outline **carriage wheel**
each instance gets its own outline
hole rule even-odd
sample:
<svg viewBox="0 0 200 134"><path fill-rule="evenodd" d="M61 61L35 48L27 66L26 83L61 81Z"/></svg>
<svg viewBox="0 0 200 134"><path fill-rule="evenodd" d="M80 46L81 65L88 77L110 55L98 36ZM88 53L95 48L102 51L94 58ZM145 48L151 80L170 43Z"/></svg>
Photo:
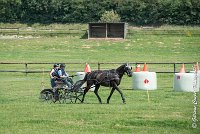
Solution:
<svg viewBox="0 0 200 134"><path fill-rule="evenodd" d="M71 90L67 89L65 95L65 103L74 103L78 102L79 100L80 103L81 99L77 97L79 96L78 95L77 92L75 92ZM77 100L78 100L78 101L77 101Z"/></svg>
<svg viewBox="0 0 200 134"><path fill-rule="evenodd" d="M45 89L41 91L40 94L40 98L42 102L45 102L52 103L54 96L53 98L54 94L53 91L50 89Z"/></svg>
<svg viewBox="0 0 200 134"><path fill-rule="evenodd" d="M68 90L67 89L65 95L66 103L74 103L74 102L73 98L74 94L72 91Z"/></svg>
<svg viewBox="0 0 200 134"><path fill-rule="evenodd" d="M77 103L81 103L82 98L83 94L82 88L81 90L75 93L75 101L73 102Z"/></svg>
<svg viewBox="0 0 200 134"><path fill-rule="evenodd" d="M56 102L62 103L66 103L66 97L65 88L58 88L56 89L55 90L53 100L54 104Z"/></svg>

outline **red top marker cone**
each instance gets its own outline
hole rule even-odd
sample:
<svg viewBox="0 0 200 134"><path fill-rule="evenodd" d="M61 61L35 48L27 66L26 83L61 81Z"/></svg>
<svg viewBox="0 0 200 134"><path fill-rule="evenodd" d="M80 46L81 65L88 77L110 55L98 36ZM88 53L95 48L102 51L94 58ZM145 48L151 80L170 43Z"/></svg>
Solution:
<svg viewBox="0 0 200 134"><path fill-rule="evenodd" d="M180 73L186 73L185 68L183 63L180 70Z"/></svg>
<svg viewBox="0 0 200 134"><path fill-rule="evenodd" d="M91 69L88 63L87 62L84 70L85 73L90 72L91 72Z"/></svg>
<svg viewBox="0 0 200 134"><path fill-rule="evenodd" d="M140 72L140 65L139 63L136 67L135 72Z"/></svg>
<svg viewBox="0 0 200 134"><path fill-rule="evenodd" d="M147 66L145 62L142 72L143 71L148 71L147 68Z"/></svg>

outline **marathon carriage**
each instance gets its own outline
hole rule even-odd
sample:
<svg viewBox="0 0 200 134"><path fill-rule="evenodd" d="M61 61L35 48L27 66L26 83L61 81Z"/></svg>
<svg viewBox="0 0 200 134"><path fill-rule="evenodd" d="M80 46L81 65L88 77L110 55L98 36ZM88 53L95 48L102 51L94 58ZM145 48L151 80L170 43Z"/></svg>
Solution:
<svg viewBox="0 0 200 134"><path fill-rule="evenodd" d="M54 103L58 102L61 103L77 103L81 102L82 97L84 92L84 88L86 87L81 87L79 86L81 81L76 81L78 82L74 83L73 80L74 75L68 77L69 81L72 85L72 87L71 89L61 81L56 81L56 87L52 88L44 89L40 92L40 99L45 102Z"/></svg>

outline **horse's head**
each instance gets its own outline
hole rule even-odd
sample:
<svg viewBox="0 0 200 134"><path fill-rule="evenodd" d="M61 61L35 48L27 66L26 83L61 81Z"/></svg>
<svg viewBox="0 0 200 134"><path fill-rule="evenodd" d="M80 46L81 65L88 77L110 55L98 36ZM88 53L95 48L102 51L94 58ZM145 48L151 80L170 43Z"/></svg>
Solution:
<svg viewBox="0 0 200 134"><path fill-rule="evenodd" d="M130 78L132 75L132 68L128 63L126 65L125 63L124 69L124 73L125 71Z"/></svg>

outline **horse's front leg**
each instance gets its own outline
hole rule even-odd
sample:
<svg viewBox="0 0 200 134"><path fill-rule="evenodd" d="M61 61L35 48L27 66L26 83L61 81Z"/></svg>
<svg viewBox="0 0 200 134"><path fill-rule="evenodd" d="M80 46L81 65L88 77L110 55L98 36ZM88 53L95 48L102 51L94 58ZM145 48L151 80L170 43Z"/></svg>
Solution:
<svg viewBox="0 0 200 134"><path fill-rule="evenodd" d="M100 104L102 104L102 102L100 96L98 94L98 90L100 86L101 85L95 85L95 89L94 92L98 99Z"/></svg>
<svg viewBox="0 0 200 134"><path fill-rule="evenodd" d="M121 90L120 90L115 82L113 82L113 86L120 94L123 102L125 105L126 101L125 98Z"/></svg>
<svg viewBox="0 0 200 134"><path fill-rule="evenodd" d="M115 90L115 88L113 87L108 98L107 99L107 104L109 104L110 99L112 95Z"/></svg>

